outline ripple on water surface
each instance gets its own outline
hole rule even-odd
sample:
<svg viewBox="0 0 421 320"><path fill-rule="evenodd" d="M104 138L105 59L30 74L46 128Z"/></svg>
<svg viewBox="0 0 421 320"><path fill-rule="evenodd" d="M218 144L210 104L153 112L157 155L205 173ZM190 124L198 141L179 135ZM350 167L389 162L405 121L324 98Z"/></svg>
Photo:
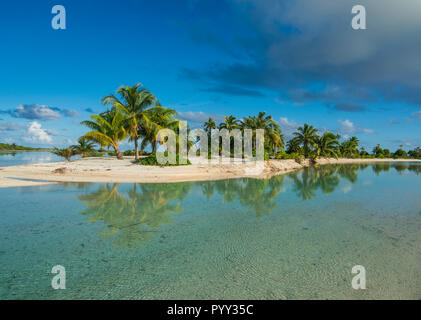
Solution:
<svg viewBox="0 0 421 320"><path fill-rule="evenodd" d="M377 163L372 165L363 164L323 166L265 180L241 179L220 181L167 184L69 184L19 188L0 189L0 199L4 207L0 213L0 299L69 299L80 298L196 299L421 299L421 288L421 165L415 163L383 164ZM351 286L351 268L362 264L367 270L367 290L354 290ZM66 290L52 290L51 285L51 267L59 264L66 268Z"/></svg>

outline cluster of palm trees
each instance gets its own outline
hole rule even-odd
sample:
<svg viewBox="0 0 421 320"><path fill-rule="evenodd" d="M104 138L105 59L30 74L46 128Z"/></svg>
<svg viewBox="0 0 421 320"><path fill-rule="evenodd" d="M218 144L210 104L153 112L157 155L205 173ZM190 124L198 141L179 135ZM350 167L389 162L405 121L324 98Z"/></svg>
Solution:
<svg viewBox="0 0 421 320"><path fill-rule="evenodd" d="M243 132L247 129L255 130L259 129L263 129L264 131L265 152L270 155L274 155L284 148L284 137L281 131L279 124L273 119L271 115L268 115L264 112L259 112L257 116L249 116L243 119L238 119L231 115L225 117L224 121L217 125L214 119L210 117L204 124L204 128L210 138L213 130L218 128L220 130L225 129L229 131L237 129L241 130Z"/></svg>
<svg viewBox="0 0 421 320"><path fill-rule="evenodd" d="M301 154L306 158L316 159L319 157L334 157L332 158L345 157L352 158L359 154L358 145L359 147L359 142L358 138L354 136L340 143L340 135L327 131L325 131L322 135L318 135L318 130L314 127L305 123L304 126L298 128L296 132L294 132L294 137L288 142L287 149L287 153L292 154Z"/></svg>
<svg viewBox="0 0 421 320"><path fill-rule="evenodd" d="M78 144L74 145L71 145L70 147L62 149L56 148L54 148L51 152L59 156L64 158L68 161L70 161L73 156L77 155L81 155L82 158L86 158L91 153L96 151L95 148L95 144L89 140L85 137L80 137L78 140Z"/></svg>
<svg viewBox="0 0 421 320"><path fill-rule="evenodd" d="M159 100L148 90L140 84L132 86L122 86L117 90L116 95L112 94L106 96L102 99L102 103L110 109L98 115L92 115L90 120L80 122L92 130L83 135L83 137L100 145L102 150L104 147L113 148L118 159L122 159L123 157L119 147L120 143L126 139L134 143L135 155L135 160L139 159L139 140L141 139L140 149L143 151L146 146L150 145L153 153L156 152L157 142L156 137L159 130L163 128L177 129L179 120L175 119L176 111L171 109L160 106Z"/></svg>
<svg viewBox="0 0 421 320"><path fill-rule="evenodd" d="M294 133L294 137L288 141L286 153L283 151L285 144L285 140L279 125L272 117L264 112L259 112L258 116L249 116L243 119L238 119L231 115L225 117L224 121L218 126L213 118L209 118L204 124L204 128L210 136L212 129L226 129L230 131L237 129L243 131L246 129L263 129L265 133L265 153L273 157L277 155L281 157L287 154L291 155L298 154L307 158L328 157L333 157L337 158L341 155L353 156L358 150L358 139L353 137L345 141L341 144L339 142L340 136L328 131L319 136L315 127L305 124L297 129Z"/></svg>
<svg viewBox="0 0 421 320"><path fill-rule="evenodd" d="M142 153L146 147L150 146L152 153L157 153L157 132L162 129L172 129L178 137L180 120L175 118L178 113L174 109L162 107L156 97L139 83L133 86L121 86L115 93L106 96L101 100L107 110L99 114L92 115L89 120L80 122L91 130L78 140L78 144L65 149L54 149L53 152L69 160L72 155L79 154L84 157L94 151L95 144L99 145L101 150L112 148L118 159L122 159L123 155L119 146L126 139L134 143L134 151L135 159L139 160L139 146ZM257 116L249 116L242 119L238 119L232 115L225 117L224 121L218 124L212 117L203 124L210 140L213 129L239 130L243 132L247 129L253 130L255 136L256 129L264 129L264 140L265 158L291 159L304 157L315 160L319 157L345 157L349 158L362 157L386 157L390 155L402 157L417 156L421 157L421 150L417 149L408 155L402 148L398 150L393 154L386 149L381 149L379 145L373 150L373 154L369 155L364 148L359 149L359 141L357 137L352 137L340 143L341 136L328 131L319 134L318 130L313 126L305 124L297 129L292 138L286 143L279 124L272 117L264 112L259 112ZM188 149L193 145L193 141L188 141Z"/></svg>
<svg viewBox="0 0 421 320"><path fill-rule="evenodd" d="M340 143L341 136L328 131L319 134L319 132L315 127L308 124L298 127L292 138L285 144L285 140L279 125L272 117L264 112L259 112L258 116L250 116L243 119L238 119L231 115L225 117L224 121L218 125L212 117L202 124L209 137L213 129L226 129L229 131L236 129L243 131L246 129L264 129L265 135L265 154L269 157L275 157L278 159L301 159L301 157L316 160L320 157L333 158L405 158L421 158L421 149L417 148L408 152L404 151L402 146L393 153L386 149L382 149L378 144L373 150L371 155L363 147L359 148L359 139L355 136L350 137Z"/></svg>

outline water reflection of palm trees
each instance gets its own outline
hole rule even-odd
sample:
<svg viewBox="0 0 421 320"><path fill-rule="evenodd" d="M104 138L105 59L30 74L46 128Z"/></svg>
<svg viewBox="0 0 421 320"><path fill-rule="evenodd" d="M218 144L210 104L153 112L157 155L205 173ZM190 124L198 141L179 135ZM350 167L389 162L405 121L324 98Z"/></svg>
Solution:
<svg viewBox="0 0 421 320"><path fill-rule="evenodd" d="M190 193L190 183L181 183L179 184L134 184L131 189L125 192L119 192L119 185L117 184L100 186L97 190L88 194L79 195L79 199L88 207L81 214L86 215L90 222L102 221L105 225L99 234L103 238L113 238L114 244L119 247L133 247L146 242L153 237L154 232L163 226L169 224L173 219L172 214L181 212L180 202Z"/></svg>
<svg viewBox="0 0 421 320"><path fill-rule="evenodd" d="M318 168L306 168L299 172L290 174L289 176L293 181L293 190L300 199L305 200L310 200L316 196L316 192L320 189L323 194L328 194L333 192L340 183L340 178L345 179L353 183L357 180L358 171L359 167L352 165L347 166L337 165L332 165L328 166L322 166Z"/></svg>
<svg viewBox="0 0 421 320"><path fill-rule="evenodd" d="M202 190L208 199L212 196L215 191L222 196L222 201L225 203L229 203L238 200L246 212L254 212L257 217L262 217L263 215L267 215L277 207L277 203L275 201L280 193L284 178L285 178L284 174L270 179L250 179L250 178L226 180L220 181L209 181L200 183Z"/></svg>
<svg viewBox="0 0 421 320"><path fill-rule="evenodd" d="M390 170L391 166L392 166L390 162L385 162L383 163L375 163L372 165L372 169L374 173L378 176L379 176L381 172L386 172Z"/></svg>
<svg viewBox="0 0 421 320"><path fill-rule="evenodd" d="M414 173L418 176L421 172L421 165L416 163L404 162L391 163L389 162L386 162L382 163L376 163L372 165L372 168L374 172L378 175L382 172L386 172L390 170L391 168L395 169L398 174L401 175L407 170Z"/></svg>
<svg viewBox="0 0 421 320"><path fill-rule="evenodd" d="M206 200L219 201L226 203L232 203L236 201L241 205L242 211L251 212L258 217L268 215L278 207L279 197L282 190L290 185L284 186L286 180L292 184L291 188L298 198L305 200L309 200L315 197L318 190L323 194L329 194L335 191L342 179L354 183L358 180L358 171L367 168L368 164L352 164L350 165L336 165L322 166L315 168L306 168L300 171L284 175L275 176L270 179L233 179L229 180L164 184L136 184L130 185L108 184L99 186L97 190L90 192L84 183L78 186L85 193L78 197L87 207L80 213L86 216L91 223L101 221L105 224L99 235L104 238L111 238L116 246L123 247L134 247L145 243L152 238L157 230L173 221L173 214L182 212L182 202L190 193L193 188L200 190ZM374 173L378 175L393 168L401 175L406 169L419 175L421 171L421 165L408 163L376 163L371 165Z"/></svg>

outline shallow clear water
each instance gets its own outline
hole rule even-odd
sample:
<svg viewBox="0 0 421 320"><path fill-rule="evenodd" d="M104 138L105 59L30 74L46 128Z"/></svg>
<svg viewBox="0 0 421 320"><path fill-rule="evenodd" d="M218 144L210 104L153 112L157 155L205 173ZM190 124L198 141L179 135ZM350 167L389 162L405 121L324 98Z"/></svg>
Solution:
<svg viewBox="0 0 421 320"><path fill-rule="evenodd" d="M417 163L379 164L371 165L330 165L264 180L243 179L208 182L165 184L76 184L0 189L0 299L83 299L87 298L186 299L387 299L421 299L421 165ZM351 268L360 264L366 268L367 290L353 290ZM59 264L66 268L66 290L53 290L51 268Z"/></svg>
<svg viewBox="0 0 421 320"><path fill-rule="evenodd" d="M22 165L27 164L40 163L51 162L64 161L64 159L52 153L48 152L37 152L0 152L0 167L9 166ZM71 158L76 159L77 157Z"/></svg>

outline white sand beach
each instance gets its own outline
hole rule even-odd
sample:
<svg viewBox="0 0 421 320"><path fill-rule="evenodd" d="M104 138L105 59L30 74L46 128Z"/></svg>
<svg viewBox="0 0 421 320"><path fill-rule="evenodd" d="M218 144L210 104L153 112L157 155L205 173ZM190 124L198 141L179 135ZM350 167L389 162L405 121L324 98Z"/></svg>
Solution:
<svg viewBox="0 0 421 320"><path fill-rule="evenodd" d="M216 180L247 177L264 178L297 170L310 165L307 159L301 165L293 160L270 160L265 162L264 169L257 174L253 173L256 163L244 164L233 163L229 164L201 164L193 161L193 165L168 167L144 166L133 163L133 157L127 157L123 160L107 157L100 158L88 158L65 162L57 162L4 167L0 167L0 188L9 187L17 187L41 185L60 182L100 182L123 183L165 183L191 181ZM421 161L421 160L395 159L319 159L317 164L324 164L374 162L384 162Z"/></svg>

